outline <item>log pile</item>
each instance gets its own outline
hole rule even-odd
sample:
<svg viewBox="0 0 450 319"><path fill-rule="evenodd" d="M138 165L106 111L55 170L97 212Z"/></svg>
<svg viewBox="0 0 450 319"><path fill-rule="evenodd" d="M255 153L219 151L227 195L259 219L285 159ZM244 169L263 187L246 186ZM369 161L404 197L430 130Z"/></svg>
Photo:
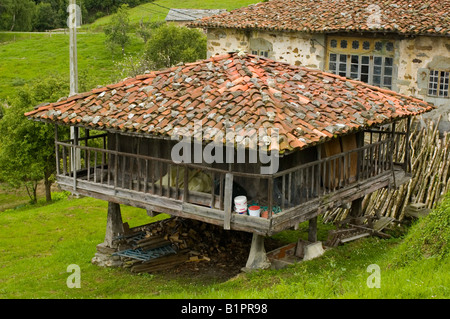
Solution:
<svg viewBox="0 0 450 319"><path fill-rule="evenodd" d="M445 132L442 138L438 129L439 121L435 124L431 122L424 126L416 119L412 124L410 147L411 157L411 168L412 176L409 182L402 185L397 189L381 189L373 193L366 196L363 201L363 211L368 215L382 217L384 216L391 217L399 221L403 220L410 204L415 204L422 203L429 209L433 209L438 203L444 194L450 191L450 183L448 182L450 178L450 136L449 132ZM349 212L348 208L337 208L324 214L324 222L333 222L345 220ZM404 139L399 146L398 158L394 158L394 162L403 162L406 148ZM406 123L402 122L399 129L406 131Z"/></svg>
<svg viewBox="0 0 450 319"><path fill-rule="evenodd" d="M203 262L216 263L231 264L236 261L240 263L245 262L242 257L247 258L251 241L251 234L242 232L226 231L221 227L193 220L175 217L145 225L129 229L125 227L126 231L125 234L116 238L114 243L119 247L117 251L134 250L142 250L146 251L169 246L174 249L172 253L148 260L142 260L131 257L121 257L124 268L128 268L133 272L139 273L144 272L153 272L172 268L179 265Z"/></svg>

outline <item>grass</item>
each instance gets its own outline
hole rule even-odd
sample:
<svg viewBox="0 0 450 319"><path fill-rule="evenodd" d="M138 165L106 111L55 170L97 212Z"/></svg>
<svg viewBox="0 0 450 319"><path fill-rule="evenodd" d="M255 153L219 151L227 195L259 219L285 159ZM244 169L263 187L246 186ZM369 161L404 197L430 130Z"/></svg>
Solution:
<svg viewBox="0 0 450 319"><path fill-rule="evenodd" d="M208 299L287 298L381 298L448 298L450 294L450 259L448 254L422 253L404 258L405 247L415 246L422 239L415 229L425 226L414 226L405 239L397 238L386 240L375 238L366 238L328 251L320 258L294 265L282 270L270 270L241 275L226 282L213 275L206 277L194 272L190 275L170 275L162 273L135 275L124 269L105 269L90 264L98 243L104 240L107 206L105 202L88 198L72 199L57 195L60 200L50 205L28 206L0 213L0 298L144 298L153 299L204 298ZM152 219L141 209L123 206L122 210L123 218L132 227L167 217L163 215ZM65 283L69 275L66 270L72 263L81 267L81 289L68 289ZM381 288L369 288L366 283L369 276L367 266L377 264L381 270ZM306 225L300 225L299 230L280 233L277 239L287 242L306 236ZM328 225L320 225L319 239L326 237ZM435 225L434 229L448 229L446 225ZM399 264L395 261L399 257L409 262ZM442 244L442 240L436 240L436 247ZM428 224L427 219L416 225ZM447 205L444 210L448 216L449 210ZM442 237L448 239L448 234Z"/></svg>
<svg viewBox="0 0 450 319"><path fill-rule="evenodd" d="M130 22L133 24L138 24L142 18L145 21L164 21L169 11L167 8L191 9L226 9L228 11L260 2L257 0L224 0L220 1L204 0L185 0L181 2L176 0L159 0L152 3L143 4L130 9ZM106 16L96 20L94 23L86 25L82 27L85 30L97 31L101 30L104 26L110 22L112 16Z"/></svg>
<svg viewBox="0 0 450 319"><path fill-rule="evenodd" d="M25 85L54 74L63 74L69 82L69 34L56 34L36 33L0 32L0 101L15 97L20 89ZM104 26L112 20L110 15L97 20L93 23L82 27L83 32L78 35L78 68L81 75L83 73L92 80L88 83L99 85L104 85L117 81L117 72L113 60L119 61L123 58L119 55L113 56L104 44L105 36L102 31ZM214 1L187 0L181 3L175 0L161 0L154 2L168 8L201 8L208 9L221 8L230 10L258 2L254 0L240 0L236 1L228 0L218 2ZM130 17L132 24L136 24L142 19L147 20L150 16L152 21L164 21L169 10L149 3L130 9ZM134 55L142 50L144 43L132 32L132 43L127 48L125 52Z"/></svg>
<svg viewBox="0 0 450 319"><path fill-rule="evenodd" d="M26 37L19 41L11 42L0 44L0 100L15 96L20 88L24 85L33 81L56 74L61 74L66 76L69 81L69 35L59 34L53 34L51 37L45 34L36 34L29 38ZM110 51L104 45L105 37L104 33L85 33L78 35L78 67L80 73L84 73L99 85L111 83L116 71L114 67L113 59L120 60L122 56L118 55L113 56ZM143 42L135 36L132 36L132 44L127 48L127 52L138 52L143 46Z"/></svg>

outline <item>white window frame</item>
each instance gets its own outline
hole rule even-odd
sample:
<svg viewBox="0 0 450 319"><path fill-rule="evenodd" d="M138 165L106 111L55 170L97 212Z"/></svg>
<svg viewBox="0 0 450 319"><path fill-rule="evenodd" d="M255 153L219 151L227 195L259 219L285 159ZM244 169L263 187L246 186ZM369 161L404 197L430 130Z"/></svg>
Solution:
<svg viewBox="0 0 450 319"><path fill-rule="evenodd" d="M374 86L385 87L392 90L394 82L394 43L392 40L376 39L371 39L333 36L328 39L328 63L327 67L329 72L349 78L356 79ZM346 41L347 45L342 48L342 41ZM358 42L358 45L354 45L354 42ZM377 51L377 46L381 47ZM381 64L374 62L380 62L381 58Z"/></svg>
<svg viewBox="0 0 450 319"><path fill-rule="evenodd" d="M261 56L267 58L269 57L269 51L267 50L252 50L252 54L255 55Z"/></svg>
<svg viewBox="0 0 450 319"><path fill-rule="evenodd" d="M362 81L371 85L392 89L393 83L393 75L394 71L393 66L393 58L386 56L375 56L351 54L330 53L328 68L329 72L342 76ZM375 59L379 59L382 58L382 65L375 65ZM380 74L375 74L375 67L381 67ZM381 77L379 84L373 78L377 76ZM363 73L363 66L367 66L368 70ZM358 59L357 63L354 62L356 57ZM390 59L390 65L386 63ZM369 61L362 61L367 59ZM366 75L366 78L362 77ZM346 62L342 61L346 60Z"/></svg>
<svg viewBox="0 0 450 319"><path fill-rule="evenodd" d="M445 98L449 98L450 96L449 84L450 80L450 71L438 70L430 70L428 84L428 96L434 97Z"/></svg>

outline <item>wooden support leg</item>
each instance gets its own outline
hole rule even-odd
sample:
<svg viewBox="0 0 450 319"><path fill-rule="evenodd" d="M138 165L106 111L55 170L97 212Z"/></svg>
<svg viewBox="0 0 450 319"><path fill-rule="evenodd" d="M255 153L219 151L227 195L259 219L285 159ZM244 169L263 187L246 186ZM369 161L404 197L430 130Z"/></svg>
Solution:
<svg viewBox="0 0 450 319"><path fill-rule="evenodd" d="M107 223L105 239L105 245L108 247L115 248L117 247L113 247L113 238L119 234L124 233L123 223L121 213L120 205L112 202L108 202L108 208Z"/></svg>
<svg viewBox="0 0 450 319"><path fill-rule="evenodd" d="M311 219L309 221L308 240L308 241L313 243L317 241L317 217L315 217Z"/></svg>
<svg viewBox="0 0 450 319"><path fill-rule="evenodd" d="M264 236L253 234L252 242L249 257L246 266L244 270L248 270L248 271L260 269L268 269L271 265L269 260L267 257L264 245Z"/></svg>

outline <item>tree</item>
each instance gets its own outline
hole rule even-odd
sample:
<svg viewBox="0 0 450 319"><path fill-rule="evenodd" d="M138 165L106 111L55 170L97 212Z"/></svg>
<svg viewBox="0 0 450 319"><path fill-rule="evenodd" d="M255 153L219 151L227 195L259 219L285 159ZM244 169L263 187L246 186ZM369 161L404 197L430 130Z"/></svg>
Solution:
<svg viewBox="0 0 450 319"><path fill-rule="evenodd" d="M32 28L32 19L34 14L35 8L35 2L31 0L0 0L0 30L17 31L30 31Z"/></svg>
<svg viewBox="0 0 450 319"><path fill-rule="evenodd" d="M206 37L200 30L183 27L179 27L172 24L164 24L153 31L151 36L147 43L145 53L146 59L151 60L158 69L170 67L181 62L194 62L194 61L206 58Z"/></svg>
<svg viewBox="0 0 450 319"><path fill-rule="evenodd" d="M56 162L54 146L54 126L28 120L23 114L41 102L47 100L54 101L65 93L69 91L69 85L63 77L53 76L41 81L37 81L35 85L26 87L20 91L15 99L9 101L10 107L5 109L3 118L0 122L0 179L15 188L25 186L32 202L37 202L36 190L39 182L44 179L47 203L51 201L51 187L56 166Z"/></svg>
<svg viewBox="0 0 450 319"><path fill-rule="evenodd" d="M34 18L34 29L38 31L44 31L54 29L58 26L57 16L56 12L53 8L50 3L40 2L36 7L36 12Z"/></svg>
<svg viewBox="0 0 450 319"><path fill-rule="evenodd" d="M49 145L54 144L48 138L51 127L48 125L40 125L27 120L22 114L30 109L19 106L15 106L6 110L4 117L0 122L0 178L12 187L17 188L21 186L25 186L32 202L35 203L37 200L36 190L39 182L44 178L46 190L46 197L47 201L51 201L51 195L50 191L51 179L55 163L53 148L50 153Z"/></svg>
<svg viewBox="0 0 450 319"><path fill-rule="evenodd" d="M151 37L152 34L154 30L158 28L166 22L161 21L153 22L149 20L148 22L144 22L141 18L136 34L144 41L145 45Z"/></svg>
<svg viewBox="0 0 450 319"><path fill-rule="evenodd" d="M113 52L117 46L121 47L122 51L122 56L125 52L125 47L130 41L130 36L127 34L130 30L130 22L128 9L128 5L124 4L119 8L117 13L112 16L111 23L106 26L104 30L106 37L106 44Z"/></svg>

